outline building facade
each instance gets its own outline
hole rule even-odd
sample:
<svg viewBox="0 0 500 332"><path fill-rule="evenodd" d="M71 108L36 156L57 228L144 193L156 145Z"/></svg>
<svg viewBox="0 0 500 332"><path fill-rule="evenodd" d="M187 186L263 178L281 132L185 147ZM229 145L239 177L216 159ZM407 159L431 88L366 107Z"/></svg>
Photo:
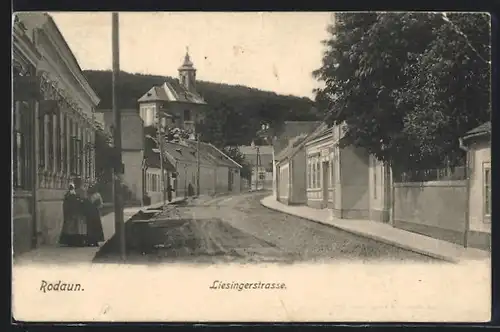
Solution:
<svg viewBox="0 0 500 332"><path fill-rule="evenodd" d="M388 221L388 216L386 196L387 190L384 174L384 166L372 156L362 149L342 144L344 132L343 126L339 125L330 127L323 123L310 133L300 135L289 141L289 145L276 156L277 180L277 199L286 204L304 204L314 208L331 210L332 217L342 218L369 219L384 221Z"/></svg>
<svg viewBox="0 0 500 332"><path fill-rule="evenodd" d="M178 69L179 77L177 80L166 82L162 85L153 87L138 99L140 116L144 122L144 126L151 126L156 124L160 115L169 114L171 126L196 134L196 129L197 125L202 124L207 108L207 104L203 98L196 90L196 71L188 53L186 53L182 66Z"/></svg>
<svg viewBox="0 0 500 332"><path fill-rule="evenodd" d="M307 139L310 135L303 134L290 141L290 145L279 153L276 157L275 166L278 172L278 180L279 188L277 188L277 197L280 202L291 205L294 204L307 204L307 177L306 168L305 149L304 145Z"/></svg>
<svg viewBox="0 0 500 332"><path fill-rule="evenodd" d="M469 245L485 249L491 250L491 213L492 209L491 182L491 122L487 122L465 134L461 140L461 144L467 151L467 161L469 173L468 178L468 217L469 229L468 239Z"/></svg>
<svg viewBox="0 0 500 332"><path fill-rule="evenodd" d="M273 161L273 179L272 183L273 195L277 200L279 197L279 189L281 184L279 176L280 172L276 161L285 155L292 152L290 147L297 138L302 135L309 135L323 123L320 121L285 121L281 126L273 129L272 145Z"/></svg>
<svg viewBox="0 0 500 332"><path fill-rule="evenodd" d="M140 204L142 199L143 191L142 167L144 158L144 139L145 139L143 122L137 109L120 109L121 116L122 150L122 161L124 165L123 183L125 188L125 201L129 204ZM96 118L104 124L106 131L112 132L114 120L112 110L106 109L98 109L96 113Z"/></svg>
<svg viewBox="0 0 500 332"><path fill-rule="evenodd" d="M306 162L307 186L307 205L311 207L320 208L336 208L334 203L340 199L335 199L335 195L340 193L334 189L339 187L340 178L339 167L340 165L338 156L339 154L339 149L334 138L333 128L325 128L317 134L317 135L307 142L305 146Z"/></svg>
<svg viewBox="0 0 500 332"><path fill-rule="evenodd" d="M258 189L271 190L273 185L273 147L269 145L263 145L261 146L239 146L238 149L244 155L246 160L250 166L252 171L251 175L250 184L250 189Z"/></svg>
<svg viewBox="0 0 500 332"><path fill-rule="evenodd" d="M97 128L94 117L94 110L100 100L86 80L77 62L52 18L46 13L20 13L15 16L13 28L13 83L14 87L13 120L13 239L14 253L21 253L42 245L53 245L57 243L63 222L62 207L63 196L73 178L81 177L86 184L93 182L95 177L95 156L93 145Z"/></svg>

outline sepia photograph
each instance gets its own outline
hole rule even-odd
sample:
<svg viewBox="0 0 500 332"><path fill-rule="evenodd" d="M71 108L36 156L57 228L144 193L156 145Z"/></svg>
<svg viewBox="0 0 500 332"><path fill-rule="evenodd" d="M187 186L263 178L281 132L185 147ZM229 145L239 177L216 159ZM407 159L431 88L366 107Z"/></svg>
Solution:
<svg viewBox="0 0 500 332"><path fill-rule="evenodd" d="M19 322L488 322L491 318L491 15L477 12L366 12L19 12L12 14L12 179L12 320Z"/></svg>

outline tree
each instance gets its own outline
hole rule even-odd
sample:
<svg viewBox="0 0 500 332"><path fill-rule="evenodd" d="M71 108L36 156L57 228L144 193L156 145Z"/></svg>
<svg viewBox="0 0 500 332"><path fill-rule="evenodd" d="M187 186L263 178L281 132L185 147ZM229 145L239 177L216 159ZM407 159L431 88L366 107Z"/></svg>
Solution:
<svg viewBox="0 0 500 332"><path fill-rule="evenodd" d="M224 153L230 157L232 159L242 166L242 168L240 172L241 177L245 179L250 180L251 178L252 170L252 166L246 161L245 157L237 147L228 147L230 146L223 148Z"/></svg>
<svg viewBox="0 0 500 332"><path fill-rule="evenodd" d="M168 141L173 142L177 142L183 139L187 139L191 138L191 132L185 130L177 127L172 127L167 129L165 133L163 133L163 137ZM146 140L146 148L150 149L154 148L158 148L156 141L158 136L157 126L150 125L144 127L144 135L150 139Z"/></svg>
<svg viewBox="0 0 500 332"><path fill-rule="evenodd" d="M435 30L435 37L424 52L419 55L417 62L410 74L406 104L409 111L404 118L405 126L405 133L415 141L419 142L420 151L434 159L441 160L443 155L448 157L446 163L455 164L461 160L463 153L457 146L458 137L470 129L488 120L490 116L490 37L489 16L485 14L474 14L454 13L446 15L445 20Z"/></svg>
<svg viewBox="0 0 500 332"><path fill-rule="evenodd" d="M317 91L316 97L318 104L328 108L331 116L329 124L345 123L347 127L346 143L365 148L379 159L406 168L438 167L450 158L457 162L459 158L458 137L481 121L486 121L488 99L484 94L489 68L479 66L471 60L461 61L472 57L463 37L452 30L451 26L440 14L428 13L341 13L336 15L336 23L328 27L329 39L323 42L326 47L322 67L312 74L325 83L325 87ZM467 20L472 14L455 14L449 18L473 40L477 48L488 49L489 26L484 18L475 17L473 21ZM480 112L473 108L471 102L475 99L482 99ZM476 89L470 85L464 90L464 81L479 80ZM464 91L473 93L474 97L463 95ZM449 84L462 76L460 83ZM450 50L448 43L454 44Z"/></svg>

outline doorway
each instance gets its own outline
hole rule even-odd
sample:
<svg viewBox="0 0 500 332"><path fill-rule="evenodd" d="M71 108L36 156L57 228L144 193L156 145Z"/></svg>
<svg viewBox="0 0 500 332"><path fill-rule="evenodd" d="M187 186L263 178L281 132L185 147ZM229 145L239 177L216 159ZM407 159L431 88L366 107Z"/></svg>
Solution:
<svg viewBox="0 0 500 332"><path fill-rule="evenodd" d="M323 198L322 207L325 208L328 206L329 196L329 163L327 160L326 162L322 162L322 196Z"/></svg>

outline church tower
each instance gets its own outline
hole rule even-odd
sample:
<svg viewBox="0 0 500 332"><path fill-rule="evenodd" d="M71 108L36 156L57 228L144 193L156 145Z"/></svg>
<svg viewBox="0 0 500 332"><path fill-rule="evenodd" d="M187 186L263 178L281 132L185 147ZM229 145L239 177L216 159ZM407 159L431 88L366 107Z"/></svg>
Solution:
<svg viewBox="0 0 500 332"><path fill-rule="evenodd" d="M188 49L187 47L186 52L182 66L178 68L179 76L179 81L187 90L191 92L196 93L196 71L190 58Z"/></svg>

